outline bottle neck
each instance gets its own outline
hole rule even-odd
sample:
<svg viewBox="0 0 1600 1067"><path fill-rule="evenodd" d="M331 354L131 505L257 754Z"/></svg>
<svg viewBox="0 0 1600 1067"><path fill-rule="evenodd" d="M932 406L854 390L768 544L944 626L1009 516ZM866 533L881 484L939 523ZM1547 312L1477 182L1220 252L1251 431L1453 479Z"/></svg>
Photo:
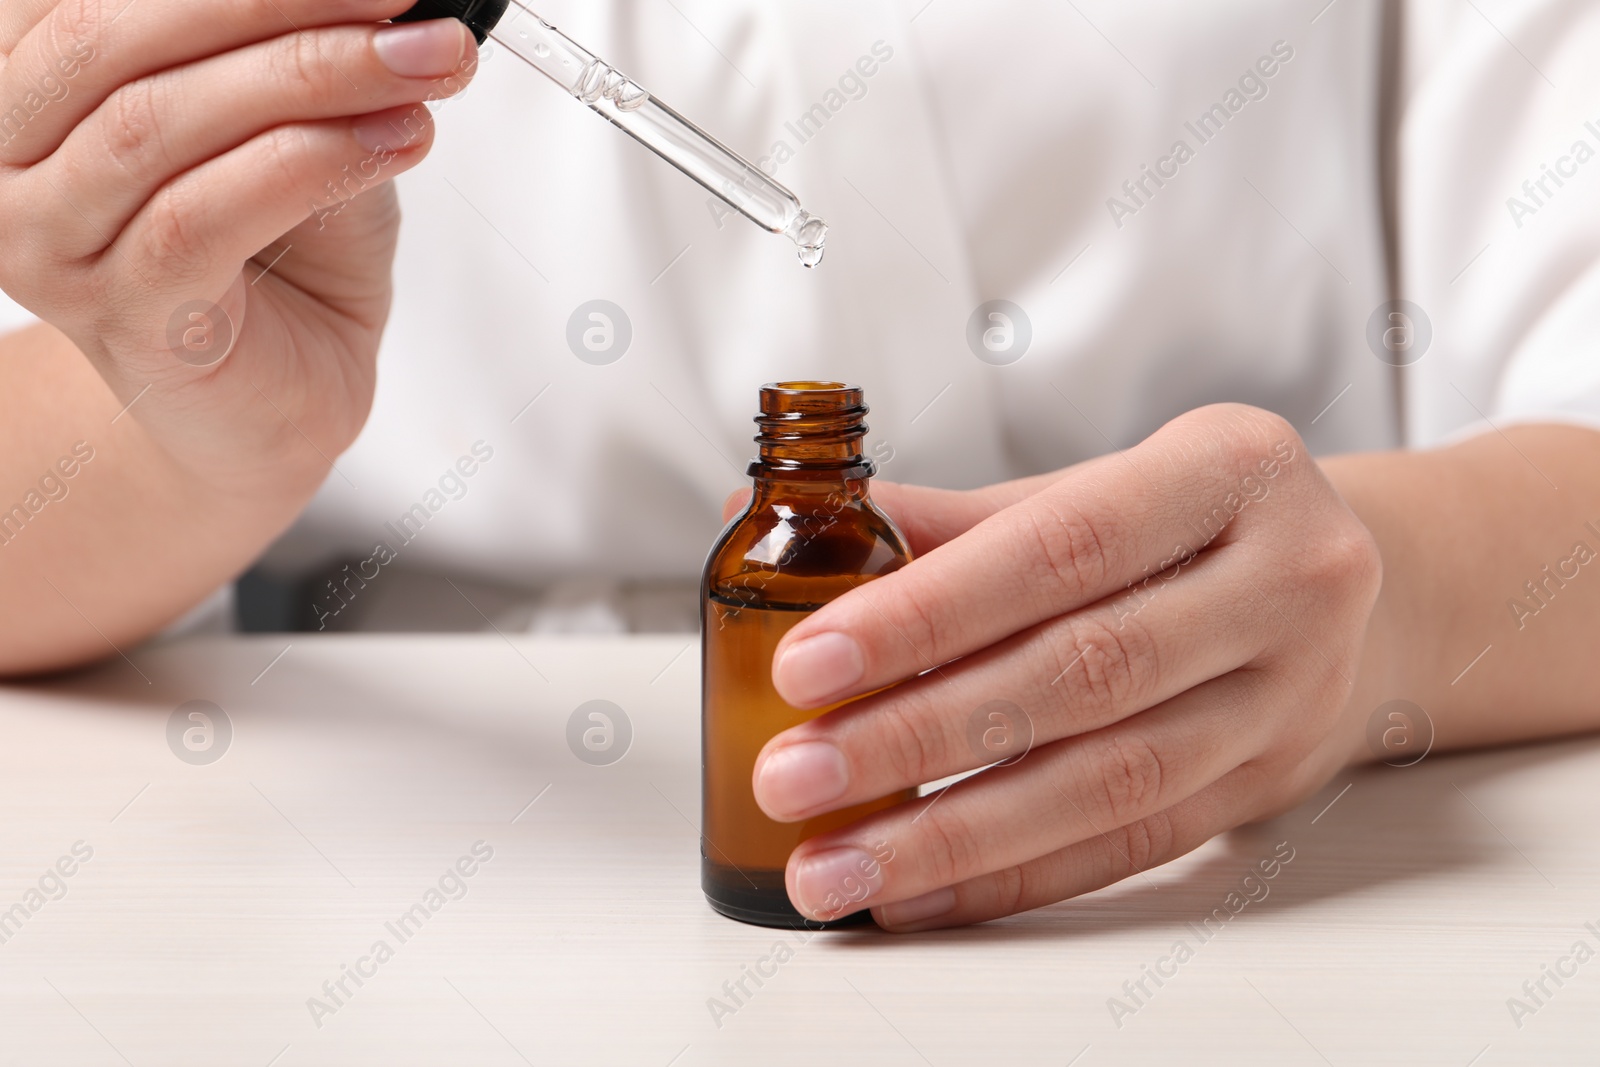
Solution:
<svg viewBox="0 0 1600 1067"><path fill-rule="evenodd" d="M865 480L876 474L876 465L861 452L861 443L869 429L864 420L869 409L859 388L828 382L795 382L765 386L761 392L761 414L757 416L759 453L748 469L760 492L762 482L780 482L795 489L809 484L834 489L842 483L858 481L865 492Z"/></svg>
<svg viewBox="0 0 1600 1067"><path fill-rule="evenodd" d="M753 479L753 490L749 508L758 512L773 509L787 509L797 514L839 514L848 508L860 508L869 500L869 476L847 472L782 471L770 476L756 475Z"/></svg>

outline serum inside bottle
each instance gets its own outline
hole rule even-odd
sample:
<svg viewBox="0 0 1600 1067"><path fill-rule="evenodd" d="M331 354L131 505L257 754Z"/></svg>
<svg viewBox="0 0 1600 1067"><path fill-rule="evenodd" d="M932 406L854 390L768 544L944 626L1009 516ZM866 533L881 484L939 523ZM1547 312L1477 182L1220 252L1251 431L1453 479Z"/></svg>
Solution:
<svg viewBox="0 0 1600 1067"><path fill-rule="evenodd" d="M774 735L840 706L800 711L784 702L773 687L771 676L775 646L793 626L838 596L907 564L911 557L901 534L869 498L868 485L876 467L861 452L867 409L861 389L833 382L788 382L762 388L758 457L749 467L754 489L748 508L726 528L709 556L702 587L702 751L703 759L702 886L712 908L734 919L765 926L818 929L870 919L866 910L821 923L802 916L788 900L784 872L790 854L801 841L915 797L914 789L794 824L770 820L755 802L752 782L756 756Z"/></svg>

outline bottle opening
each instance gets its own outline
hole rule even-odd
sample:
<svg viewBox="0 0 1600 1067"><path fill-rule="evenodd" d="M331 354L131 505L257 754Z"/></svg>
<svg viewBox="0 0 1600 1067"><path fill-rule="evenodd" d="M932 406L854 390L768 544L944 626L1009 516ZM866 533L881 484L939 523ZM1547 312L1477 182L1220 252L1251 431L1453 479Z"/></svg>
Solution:
<svg viewBox="0 0 1600 1067"><path fill-rule="evenodd" d="M760 430L755 439L760 447L760 456L751 466L751 474L758 476L776 471L821 471L871 477L873 465L862 456L859 443L868 430L864 419L869 410L860 387L838 382L805 380L768 384L761 389L761 412L755 420Z"/></svg>
<svg viewBox="0 0 1600 1067"><path fill-rule="evenodd" d="M805 392L845 390L851 388L840 382L814 381L795 381L771 384L765 388L774 390L789 392Z"/></svg>

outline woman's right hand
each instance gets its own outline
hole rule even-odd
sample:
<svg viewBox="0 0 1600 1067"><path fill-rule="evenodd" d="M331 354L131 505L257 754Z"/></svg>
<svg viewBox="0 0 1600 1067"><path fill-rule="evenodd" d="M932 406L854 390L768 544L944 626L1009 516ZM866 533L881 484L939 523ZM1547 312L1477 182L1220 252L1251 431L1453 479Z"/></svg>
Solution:
<svg viewBox="0 0 1600 1067"><path fill-rule="evenodd" d="M455 19L393 26L377 24L407 10L408 0L5 0L0 18L0 288L61 331L90 359L122 404L183 474L221 491L283 494L303 501L359 431L371 404L379 339L388 314L399 211L390 179L420 162L432 143L433 127L425 102L459 93L477 67L473 36Z"/></svg>

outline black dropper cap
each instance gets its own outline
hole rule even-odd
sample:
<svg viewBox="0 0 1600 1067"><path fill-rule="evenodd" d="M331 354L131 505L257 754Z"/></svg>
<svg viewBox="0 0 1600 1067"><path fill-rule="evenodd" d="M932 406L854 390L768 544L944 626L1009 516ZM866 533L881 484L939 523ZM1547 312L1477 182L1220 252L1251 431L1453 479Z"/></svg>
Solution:
<svg viewBox="0 0 1600 1067"><path fill-rule="evenodd" d="M396 17L392 21L397 23L428 20L452 17L460 19L472 30L480 45L484 43L489 32L497 25L509 6L509 0L422 0L404 14Z"/></svg>

